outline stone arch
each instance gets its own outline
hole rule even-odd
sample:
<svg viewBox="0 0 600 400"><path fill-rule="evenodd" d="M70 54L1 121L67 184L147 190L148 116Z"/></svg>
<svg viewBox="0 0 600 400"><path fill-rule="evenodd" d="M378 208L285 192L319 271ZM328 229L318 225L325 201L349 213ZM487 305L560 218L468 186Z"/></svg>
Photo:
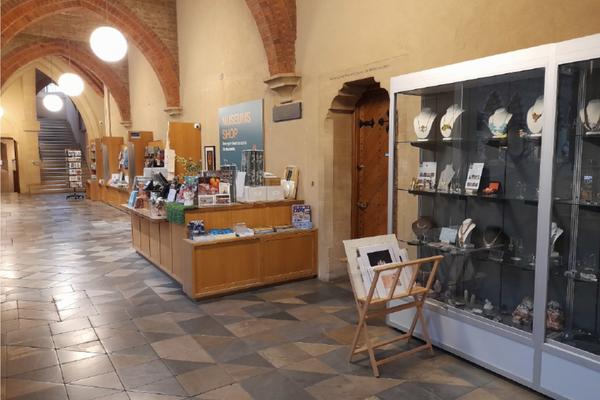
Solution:
<svg viewBox="0 0 600 400"><path fill-rule="evenodd" d="M127 7L120 2L100 0L9 0L2 3L2 26L0 38L4 46L18 33L37 21L48 16L65 10L81 8L91 11L108 20L108 22L123 32L140 50L148 60L156 74L163 90L166 101L167 108L180 108L178 63L174 56L156 33Z"/></svg>
<svg viewBox="0 0 600 400"><path fill-rule="evenodd" d="M268 1L260 0L246 0L246 3L250 10L254 18L263 42L268 62L271 75L294 73L295 69L296 14L296 4L295 0L272 0Z"/></svg>
<svg viewBox="0 0 600 400"><path fill-rule="evenodd" d="M123 122L128 122L130 119L130 109L129 92L127 87L109 65L102 62L86 47L78 43L73 42L69 43L65 40L49 39L28 45L24 45L13 50L2 57L1 68L0 86L3 86L7 79L19 68L37 59L49 56L59 56L68 57L76 63L72 64L79 72L84 71L83 77L87 76L89 72L93 71L93 74L108 87L117 104Z"/></svg>

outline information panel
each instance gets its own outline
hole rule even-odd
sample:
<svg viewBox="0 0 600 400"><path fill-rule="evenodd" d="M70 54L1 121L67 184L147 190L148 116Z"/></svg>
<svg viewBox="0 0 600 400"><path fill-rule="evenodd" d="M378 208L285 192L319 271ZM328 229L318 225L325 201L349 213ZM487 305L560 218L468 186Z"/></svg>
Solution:
<svg viewBox="0 0 600 400"><path fill-rule="evenodd" d="M264 150L263 99L259 99L234 105L219 108L219 125L220 157L221 165L228 165L235 164L239 170L241 163L242 151L248 149L257 149Z"/></svg>

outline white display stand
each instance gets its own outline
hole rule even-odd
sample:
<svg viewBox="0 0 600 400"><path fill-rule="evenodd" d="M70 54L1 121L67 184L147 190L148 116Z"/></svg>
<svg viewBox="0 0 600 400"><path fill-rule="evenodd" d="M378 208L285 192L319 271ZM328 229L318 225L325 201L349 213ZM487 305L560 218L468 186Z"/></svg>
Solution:
<svg viewBox="0 0 600 400"><path fill-rule="evenodd" d="M77 192L83 191L82 161L82 151L78 149L65 149L65 158L67 173L67 177L68 181L67 184L69 188L74 189L72 194L67 195L67 199L81 199L85 196Z"/></svg>

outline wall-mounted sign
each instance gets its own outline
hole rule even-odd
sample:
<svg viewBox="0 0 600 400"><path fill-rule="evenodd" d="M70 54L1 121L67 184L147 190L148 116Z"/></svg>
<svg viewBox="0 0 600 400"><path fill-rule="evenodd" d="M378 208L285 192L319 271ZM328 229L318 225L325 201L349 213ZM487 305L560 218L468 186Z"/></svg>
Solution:
<svg viewBox="0 0 600 400"><path fill-rule="evenodd" d="M242 150L254 149L264 150L263 100L261 99L219 108L219 115L220 160L221 165L228 165L235 164L239 169L241 164Z"/></svg>

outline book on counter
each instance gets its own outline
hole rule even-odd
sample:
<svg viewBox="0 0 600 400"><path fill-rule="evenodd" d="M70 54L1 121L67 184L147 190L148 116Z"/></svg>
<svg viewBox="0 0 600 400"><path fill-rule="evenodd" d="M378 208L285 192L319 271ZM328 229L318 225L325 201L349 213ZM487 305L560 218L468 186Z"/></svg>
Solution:
<svg viewBox="0 0 600 400"><path fill-rule="evenodd" d="M274 226L275 231L278 232L282 232L291 231L296 229L293 225L287 224L289 225L278 225Z"/></svg>
<svg viewBox="0 0 600 400"><path fill-rule="evenodd" d="M292 206L292 226L297 229L312 229L312 223L311 206L302 204L296 204Z"/></svg>
<svg viewBox="0 0 600 400"><path fill-rule="evenodd" d="M259 235L262 234L267 234L272 233L274 232L274 228L270 226L259 226L261 227L257 227L253 228L255 234Z"/></svg>

